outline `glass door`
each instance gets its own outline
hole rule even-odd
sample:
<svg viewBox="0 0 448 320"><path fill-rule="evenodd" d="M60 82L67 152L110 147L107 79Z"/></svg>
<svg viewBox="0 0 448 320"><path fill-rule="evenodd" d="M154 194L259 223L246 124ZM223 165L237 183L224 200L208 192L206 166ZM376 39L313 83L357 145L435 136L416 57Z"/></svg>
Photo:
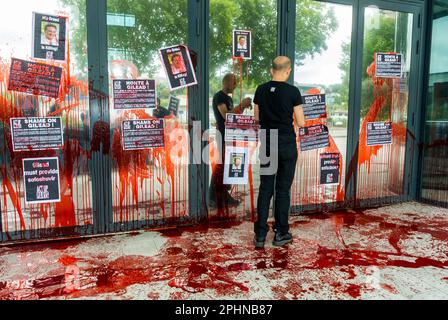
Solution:
<svg viewBox="0 0 448 320"><path fill-rule="evenodd" d="M134 1L107 0L107 8L110 116L112 139L111 145L112 163L112 188L113 222L121 229L128 230L138 227L174 223L188 216L188 157L190 149L188 135L188 89L171 90L159 54L159 49L180 45L187 45L188 23L188 4L186 0L172 2L141 0L136 6ZM128 90L138 90L151 83L155 83L155 97L156 107L142 104L139 96L124 92ZM157 126L153 138L138 135L139 128L151 128ZM178 101L177 113L169 111L171 99Z"/></svg>
<svg viewBox="0 0 448 320"><path fill-rule="evenodd" d="M345 191L345 169L347 145L350 78L350 70L352 39L353 5L313 1L298 0L296 10L297 31L295 38L295 60L294 85L298 87L305 100L306 127L323 126L328 129L328 143L326 147L307 150L301 148L302 140L298 136L298 146L299 154L296 170L296 175L292 188L292 202L293 212L302 211L326 210L335 207L344 201ZM306 29L302 17L308 16L308 24L318 31L318 35L310 42L310 34L303 31ZM314 100L318 104L307 103ZM332 162L331 166L326 164Z"/></svg>
<svg viewBox="0 0 448 320"><path fill-rule="evenodd" d="M358 206L385 204L405 200L410 181L406 178L410 169L411 151L415 146L412 138L414 113L417 91L415 86L418 69L418 40L420 36L419 23L419 8L405 5L396 5L385 2L377 2L362 1L358 18L363 21L361 38L358 53L363 57L358 57L357 99L355 107L359 115L358 168L357 172L356 197Z"/></svg>

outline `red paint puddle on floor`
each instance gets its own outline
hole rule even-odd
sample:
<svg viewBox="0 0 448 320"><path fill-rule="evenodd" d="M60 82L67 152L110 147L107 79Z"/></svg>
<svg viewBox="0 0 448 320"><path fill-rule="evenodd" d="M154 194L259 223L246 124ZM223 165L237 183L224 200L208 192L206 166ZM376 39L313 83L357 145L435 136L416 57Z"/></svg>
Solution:
<svg viewBox="0 0 448 320"><path fill-rule="evenodd" d="M286 281L286 282L284 287L273 287L272 289L275 299L280 300L285 300L289 299L294 300L300 299L307 290L303 288L300 282L298 282L291 280ZM312 291L315 289L311 288L308 288L308 290ZM289 289L286 293L285 288Z"/></svg>
<svg viewBox="0 0 448 320"><path fill-rule="evenodd" d="M78 260L77 258L70 256L62 256L62 257L58 259L58 262L63 265L66 266L75 265Z"/></svg>
<svg viewBox="0 0 448 320"><path fill-rule="evenodd" d="M361 295L361 287L359 285L351 284L344 290L347 294L349 294L352 298L356 299L360 297Z"/></svg>
<svg viewBox="0 0 448 320"><path fill-rule="evenodd" d="M388 284L381 284L381 288L382 288L387 291L393 294L398 294L398 291L392 286Z"/></svg>
<svg viewBox="0 0 448 320"><path fill-rule="evenodd" d="M166 249L165 248L165 252L169 255L178 255L182 253L183 253L183 249L179 247L171 247Z"/></svg>
<svg viewBox="0 0 448 320"><path fill-rule="evenodd" d="M171 294L170 298L185 298L192 294L213 290L215 297L228 297L248 293L251 287L251 282L237 281L236 277L246 271L257 271L273 280L280 280L284 274L290 274L293 279L289 279L285 285L280 285L270 288L276 298L298 299L312 293L317 294L322 288L312 281L319 281L320 285L330 287L333 294L337 294L341 297L360 298L365 285L358 283L345 283L345 281L359 281L364 276L363 269L370 267L379 267L417 268L430 267L444 269L448 268L448 261L439 260L431 256L413 256L403 247L411 234L422 235L431 234L434 240L440 240L448 226L448 222L435 219L422 219L418 222L414 219L390 219L388 213L372 215L341 211L330 215L307 216L305 221L293 225L293 229L299 234L294 243L285 248L274 248L268 244L264 250L256 251L252 245L252 224L226 222L197 227L180 228L160 232L167 242L159 253L153 257L125 256L108 262L106 257L98 257L87 260L84 256L62 255L58 260L61 266L61 274L32 281L30 287L23 294L8 282L0 283L0 298L8 298L12 299L36 297L40 298L57 297L91 297L103 294L125 295L127 286L165 281L169 287L182 290ZM335 239L346 236L349 230L368 237L370 243L381 241L390 245L390 250L376 250L360 243L351 244L348 240L343 248L315 243L311 246L300 237L300 231L314 230L324 223L333 228L333 232L322 236ZM79 267L78 284L77 290L72 290L67 284L67 276L62 269L75 266L82 259L84 267ZM300 274L301 279L308 271L316 275L318 279L299 280L294 276ZM391 285L382 283L381 287L394 295L397 291ZM334 270L344 275L338 281L331 274ZM148 297L161 297L149 292Z"/></svg>

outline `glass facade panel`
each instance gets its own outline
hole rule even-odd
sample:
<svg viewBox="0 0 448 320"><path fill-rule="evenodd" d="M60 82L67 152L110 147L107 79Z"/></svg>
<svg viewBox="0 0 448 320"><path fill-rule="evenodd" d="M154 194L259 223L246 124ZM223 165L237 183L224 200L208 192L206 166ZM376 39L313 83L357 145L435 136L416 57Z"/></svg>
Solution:
<svg viewBox="0 0 448 320"><path fill-rule="evenodd" d="M210 176L217 175L216 182L211 182L211 185L222 185L222 174L217 173L225 169L217 163L220 156L216 143L216 121L213 111L212 104L213 96L222 89L222 80L225 74L234 73L237 78L237 87L231 96L236 107L244 97L253 98L257 86L270 80L269 72L272 61L275 57L277 49L277 0L238 0L234 1L218 0L210 0L210 94L209 98L210 140L210 154L211 164ZM238 205L231 204L210 210L210 217L253 217L256 209L256 198L259 185L259 178L258 151L256 143L238 143L239 146L247 145L253 165L249 165L249 183L245 185L233 185L225 192L238 201ZM252 60L244 60L233 57L233 47L232 42L234 29L251 31L252 39ZM253 17L256 12L263 12L263 19L257 19ZM246 109L244 115L254 115L253 110Z"/></svg>
<svg viewBox="0 0 448 320"><path fill-rule="evenodd" d="M326 114L319 117L311 115L307 118L306 126L310 126L323 124L329 128L330 144L327 148L323 148L301 152L299 147L299 156L296 171L296 176L292 190L292 206L322 205L344 201L344 187L347 141L347 130L349 102L350 67L352 15L353 6L298 0L297 5L297 21L301 22L301 17L308 15L310 23L314 25L314 30L319 30L320 33L313 43L308 41L309 33L303 32L304 26L298 23L296 34L296 56L294 84L299 88L303 96L325 94ZM339 169L321 180L321 155L328 153L336 154L339 158Z"/></svg>
<svg viewBox="0 0 448 320"><path fill-rule="evenodd" d="M409 98L409 81L411 61L413 14L396 11L383 10L373 7L367 7L364 14L365 19L362 74L362 92L360 110L361 118L358 169L357 198L361 200L385 198L403 195L404 190L404 175L407 129L407 121ZM398 68L398 75L390 73L391 67L385 67L382 63L382 74L376 72L381 69L376 56L380 53L401 55L401 64ZM385 123L384 130L374 123ZM376 132L374 128L379 128Z"/></svg>
<svg viewBox="0 0 448 320"><path fill-rule="evenodd" d="M446 33L448 29L448 1L437 1L432 11L433 24L431 52L428 90L426 119L425 124L425 142L423 166L422 193L421 195L424 200L429 202L448 206L448 168L447 164L448 152L448 43Z"/></svg>
<svg viewBox="0 0 448 320"><path fill-rule="evenodd" d="M189 142L187 130L188 102L187 89L171 91L159 54L159 49L180 44L187 45L188 19L187 0L171 1L160 0L156 1L144 0L131 1L107 0L107 7L109 19L108 32L110 103L110 113L112 137L112 156L113 160L112 183L114 222L123 223L134 221L164 221L188 215L188 168ZM157 96L160 100L160 108L118 110L113 94L113 80L137 80L147 79L155 80ZM128 120L146 120L149 119L164 119L164 147L153 147L140 150L124 150L122 123ZM168 104L171 95L181 100L177 116L168 112Z"/></svg>
<svg viewBox="0 0 448 320"><path fill-rule="evenodd" d="M85 0L73 1L60 1L52 0L38 1L19 0L8 3L0 12L0 160L1 228L3 232L10 233L39 229L58 228L93 225L92 206L92 185L88 162L90 151L90 140L89 135L90 121L87 62L86 4ZM50 97L43 95L44 91L33 90L28 93L23 93L16 90L8 90L12 58L41 63L63 69L58 93ZM63 146L55 147L51 142L56 136L38 129L39 125L35 126L31 137L21 138L17 134L13 142L11 134L13 129L17 129L21 126L13 119L36 117L41 121L45 118L60 118L63 130ZM59 163L59 178L38 173L36 183L29 179L24 185L23 159L57 158ZM12 145L21 141L27 141L27 149L20 151ZM53 190L58 191L60 199L52 203L53 195ZM59 190L55 184L46 183L47 179L59 180ZM53 167L47 160L42 159L42 165ZM42 78L40 84L45 87L50 85ZM33 21L33 13L43 14L37 17ZM24 77L22 84L31 78ZM67 32L64 32L64 19ZM28 125L27 130L33 128Z"/></svg>

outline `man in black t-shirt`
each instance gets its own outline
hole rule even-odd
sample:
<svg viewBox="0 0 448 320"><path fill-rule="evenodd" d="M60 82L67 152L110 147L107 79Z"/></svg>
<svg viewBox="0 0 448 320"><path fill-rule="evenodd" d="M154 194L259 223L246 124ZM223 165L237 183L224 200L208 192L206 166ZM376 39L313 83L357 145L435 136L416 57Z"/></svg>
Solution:
<svg viewBox="0 0 448 320"><path fill-rule="evenodd" d="M223 185L224 175L225 147L225 121L227 113L242 113L247 108L252 107L252 100L249 98L244 99L241 104L234 108L232 97L229 95L233 93L237 86L237 79L235 75L231 73L224 75L222 83L222 89L214 95L212 105L217 127L217 132L216 141L218 146L219 158L221 163L218 162L212 175L212 177L209 192L209 205L213 208L222 208L228 205L233 206L239 204L239 201L230 196L230 185Z"/></svg>
<svg viewBox="0 0 448 320"><path fill-rule="evenodd" d="M293 241L289 229L290 191L294 177L298 154L296 136L293 123L295 118L299 127L305 126L305 117L303 111L303 102L299 89L287 83L292 70L291 62L288 57L281 56L274 59L271 71L272 81L259 86L256 91L254 99L255 117L259 122L262 130L266 130L266 140L260 142L265 145L266 156L270 157L270 164L261 164L262 170L272 165L272 161L277 161L276 170L271 174L260 174L260 186L257 207L258 219L255 223L254 228L255 234L254 243L257 248L263 248L269 228L267 224L271 200L275 192L274 214L275 220L275 230L274 246L282 246ZM270 151L270 139L274 129L278 131L278 154Z"/></svg>

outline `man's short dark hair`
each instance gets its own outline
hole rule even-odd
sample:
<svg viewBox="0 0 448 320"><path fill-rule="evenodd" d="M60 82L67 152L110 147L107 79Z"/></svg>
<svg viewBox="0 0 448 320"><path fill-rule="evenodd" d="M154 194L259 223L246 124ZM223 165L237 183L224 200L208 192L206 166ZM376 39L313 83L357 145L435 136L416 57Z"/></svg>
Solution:
<svg viewBox="0 0 448 320"><path fill-rule="evenodd" d="M44 30L47 31L47 29L51 27L56 29L57 31L57 26L53 24L48 24L46 25Z"/></svg>
<svg viewBox="0 0 448 320"><path fill-rule="evenodd" d="M227 73L223 78L222 83L223 85L227 83L231 80L236 79L236 78L235 74L231 73Z"/></svg>

